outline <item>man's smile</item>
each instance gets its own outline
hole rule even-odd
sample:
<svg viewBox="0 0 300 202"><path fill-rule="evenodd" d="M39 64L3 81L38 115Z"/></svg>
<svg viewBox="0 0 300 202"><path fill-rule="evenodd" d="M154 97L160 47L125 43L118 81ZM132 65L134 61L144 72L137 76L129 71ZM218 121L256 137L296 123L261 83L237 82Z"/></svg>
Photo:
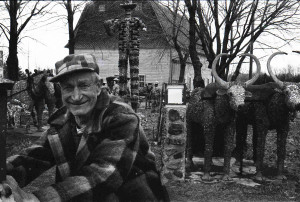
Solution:
<svg viewBox="0 0 300 202"><path fill-rule="evenodd" d="M88 100L83 100L85 101L73 102L69 102L71 101L67 102L72 105L79 105L77 106L82 105L88 102Z"/></svg>

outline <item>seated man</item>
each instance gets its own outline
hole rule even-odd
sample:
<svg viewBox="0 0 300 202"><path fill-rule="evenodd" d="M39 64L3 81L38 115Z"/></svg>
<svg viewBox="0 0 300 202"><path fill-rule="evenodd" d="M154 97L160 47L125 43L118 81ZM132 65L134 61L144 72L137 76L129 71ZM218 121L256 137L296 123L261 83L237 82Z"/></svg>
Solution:
<svg viewBox="0 0 300 202"><path fill-rule="evenodd" d="M26 150L23 154L8 158L7 165L8 176L6 181L0 185L1 200L6 201L13 197L17 201L53 201L57 202L64 201L164 201L164 192L156 166L154 154L150 151L149 146L138 117L129 106L108 95L106 91L101 91L101 85L99 75L99 68L93 55L70 55L55 64L57 75L50 80L54 82L59 82L61 86L62 98L64 106L55 112L49 119L50 128L44 133L37 143ZM56 166L56 181L53 185L41 188L33 193L26 193L20 188L26 185L55 164Z"/></svg>

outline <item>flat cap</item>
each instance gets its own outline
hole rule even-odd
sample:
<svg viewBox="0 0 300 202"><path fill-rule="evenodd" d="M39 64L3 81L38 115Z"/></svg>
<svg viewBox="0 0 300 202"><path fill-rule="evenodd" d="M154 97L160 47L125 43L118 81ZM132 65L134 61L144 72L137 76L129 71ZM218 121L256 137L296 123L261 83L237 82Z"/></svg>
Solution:
<svg viewBox="0 0 300 202"><path fill-rule="evenodd" d="M55 65L56 75L48 81L55 82L59 82L62 78L71 73L82 71L90 71L95 72L99 75L99 67L96 60L95 56L91 54L82 54L74 55L76 54L72 54L67 56L62 60L58 61Z"/></svg>

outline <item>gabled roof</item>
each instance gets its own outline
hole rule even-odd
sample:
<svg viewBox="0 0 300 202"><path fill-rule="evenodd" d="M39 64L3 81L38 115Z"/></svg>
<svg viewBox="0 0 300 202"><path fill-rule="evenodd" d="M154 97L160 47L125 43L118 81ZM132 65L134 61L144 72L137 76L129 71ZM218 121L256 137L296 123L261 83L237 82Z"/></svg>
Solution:
<svg viewBox="0 0 300 202"><path fill-rule="evenodd" d="M103 22L109 19L119 18L120 19L124 17L125 11L119 6L124 1L105 1L94 1L87 4L84 9L75 29L75 49L118 49L118 32L113 36L108 36L105 30ZM147 25L147 31L140 31L141 41L140 48L144 49L159 48L164 48L174 46L169 36L172 36L172 23L173 15L170 10L160 5L157 2L141 0L133 1L138 4L137 8L133 11L132 16L134 17L138 17ZM180 28L181 30L178 36L179 43L182 47L187 48L189 42L188 37L188 21L184 18ZM102 6L105 5L105 12L99 10L99 6ZM181 15L177 20L181 19Z"/></svg>

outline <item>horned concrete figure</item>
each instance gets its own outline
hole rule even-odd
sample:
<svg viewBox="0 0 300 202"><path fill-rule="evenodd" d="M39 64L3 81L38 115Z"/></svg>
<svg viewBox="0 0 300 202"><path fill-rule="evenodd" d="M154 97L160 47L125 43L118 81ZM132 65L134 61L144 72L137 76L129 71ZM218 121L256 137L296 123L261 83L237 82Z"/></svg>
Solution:
<svg viewBox="0 0 300 202"><path fill-rule="evenodd" d="M290 82L283 82L279 80L273 72L271 66L271 61L276 55L283 54L288 54L284 52L275 52L269 58L267 64L268 71L274 82L261 85L255 85L249 86L246 89L250 91L253 95L244 107L238 112L238 116L236 124L237 136L237 145L236 152L241 154L239 160L242 160L243 147L246 143L247 133L247 125L253 125L253 156L255 163L257 172L255 176L256 180L265 180L262 174L262 170L264 154L266 137L268 130L276 129L277 135L277 179L286 179L286 176L283 175L285 155L286 155L286 141L289 130L289 122L292 116L294 116L295 112L300 109L300 87L298 83Z"/></svg>
<svg viewBox="0 0 300 202"><path fill-rule="evenodd" d="M230 180L229 174L231 153L234 146L235 124L235 115L239 108L244 105L245 97L252 95L244 89L246 87L254 83L259 76L260 70L260 64L257 58L251 54L242 54L254 58L257 65L257 73L253 78L243 83L241 82L227 82L223 80L217 75L216 66L219 58L229 54L223 53L216 56L212 66L212 73L215 78L216 82L211 84L204 88L198 88L193 91L187 109L187 159L186 166L187 170L192 169L194 166L192 159L193 155L192 147L192 143L203 134L204 138L205 146L204 157L204 173L203 180L211 180L211 177L209 173L211 166L214 140L217 129L221 129L224 133L224 173L223 180ZM192 127L194 123L201 126L203 133L192 133Z"/></svg>

